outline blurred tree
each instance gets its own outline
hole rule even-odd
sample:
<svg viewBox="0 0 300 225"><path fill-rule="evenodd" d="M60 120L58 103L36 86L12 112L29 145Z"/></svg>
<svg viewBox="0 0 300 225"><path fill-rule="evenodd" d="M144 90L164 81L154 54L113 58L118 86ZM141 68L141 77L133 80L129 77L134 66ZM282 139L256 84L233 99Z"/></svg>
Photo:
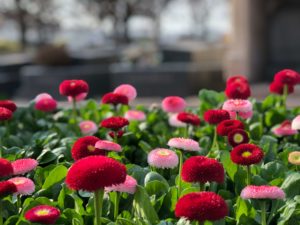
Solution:
<svg viewBox="0 0 300 225"><path fill-rule="evenodd" d="M28 44L27 32L29 28L35 29L38 35L39 44L44 44L47 40L48 36L52 32L48 32L48 28L53 28L58 26L55 15L56 5L54 4L54 0L6 0L0 3L0 13L5 17L16 22L19 32L19 42L24 49Z"/></svg>
<svg viewBox="0 0 300 225"><path fill-rule="evenodd" d="M145 0L85 0L78 0L87 6L90 12L94 13L98 18L102 20L108 18L112 20L115 29L114 38L117 43L128 43L130 40L128 32L128 21L134 16L144 16L150 18L155 22L156 26L156 33L159 34L159 21L160 15L162 11L165 7L171 0L151 0L153 1Z"/></svg>

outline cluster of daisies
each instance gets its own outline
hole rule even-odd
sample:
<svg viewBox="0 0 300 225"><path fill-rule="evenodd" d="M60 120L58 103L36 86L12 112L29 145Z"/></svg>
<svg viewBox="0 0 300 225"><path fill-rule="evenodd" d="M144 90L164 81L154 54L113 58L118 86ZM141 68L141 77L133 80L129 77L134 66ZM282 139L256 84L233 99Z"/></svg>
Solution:
<svg viewBox="0 0 300 225"><path fill-rule="evenodd" d="M167 146L159 146L148 153L147 161L151 170L175 170L179 172L176 180L177 192L177 201L174 213L176 217L201 222L219 220L230 214L228 205L224 199L210 188L212 183L223 184L226 179L224 167L219 161L222 149L219 143L220 137L225 137L227 146L230 151L230 157L232 162L244 168L247 174L246 185L239 195L244 199L257 199L263 203L270 199L285 199L285 193L279 187L266 185L260 186L252 185L251 166L262 163L264 156L263 150L258 146L252 143L244 122L253 116L252 102L247 99L252 95L248 80L244 77L239 75L227 79L225 94L228 98L219 109L208 109L203 116L204 121L214 129L214 135L209 153L205 157L198 141L191 139L194 129L202 123L200 117L187 108L186 100L178 96L169 96L163 99L161 106L168 118L169 125L179 129L183 128L185 132L183 137L173 137L167 142ZM143 111L130 109L123 113L120 106L127 105L137 97L137 90L129 84L120 85L112 92L105 94L101 100L101 104L108 104L112 106L113 116L103 119L99 125L90 120L81 120L76 103L83 100L88 96L89 86L84 80L65 80L60 84L59 89L60 94L67 97L68 101L72 103L74 120L79 127L83 136L77 139L72 146L71 153L74 162L68 171L65 182L68 188L77 191L82 191L92 192L94 197L95 225L101 225L103 198L110 196L104 193L112 192L134 194L138 186L137 180L128 174L122 158L113 157L117 154L122 154L122 147L119 143L131 121L141 122L146 120L147 116ZM39 165L35 159L19 159L13 162L0 158L0 192L0 199L9 195L31 195L35 190L34 182L28 178L19 176L30 172ZM50 205L39 205L28 210L24 215L26 219L32 222L46 224L54 224L60 216L60 210ZM299 81L299 74L290 70L283 70L276 74L270 90L285 97ZM287 120L272 129L274 134L278 136L296 135L300 129L300 114L292 121ZM47 93L41 93L33 100L35 109L41 111L49 113L57 110L57 101ZM0 101L0 121L9 120L17 107L11 100ZM297 166L300 165L300 151L290 152L288 158L289 162ZM190 183L200 188L198 192L183 194L183 182ZM120 195L118 193L114 203L114 218L116 221L118 214L118 207ZM261 224L266 225L266 208L262 203L261 216ZM105 141L95 135L100 129L106 129L107 133Z"/></svg>

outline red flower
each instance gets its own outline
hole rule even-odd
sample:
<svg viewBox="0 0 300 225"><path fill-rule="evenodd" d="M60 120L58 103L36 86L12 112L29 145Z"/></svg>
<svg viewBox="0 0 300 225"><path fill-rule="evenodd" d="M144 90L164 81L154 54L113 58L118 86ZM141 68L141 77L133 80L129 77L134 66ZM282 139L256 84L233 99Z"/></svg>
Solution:
<svg viewBox="0 0 300 225"><path fill-rule="evenodd" d="M87 83L83 80L65 80L60 84L59 89L59 91L61 95L66 96L76 97L78 95L83 93L87 93L89 91L89 87Z"/></svg>
<svg viewBox="0 0 300 225"><path fill-rule="evenodd" d="M112 131L108 133L110 137L114 139L117 134L117 138L121 138L123 136L124 132L123 130L119 130L116 132Z"/></svg>
<svg viewBox="0 0 300 225"><path fill-rule="evenodd" d="M2 107L0 107L0 121L3 121L11 119L13 115L12 111L9 110L9 109Z"/></svg>
<svg viewBox="0 0 300 225"><path fill-rule="evenodd" d="M17 192L17 189L15 184L9 181L1 181L0 184L0 198L2 198L6 196L14 193Z"/></svg>
<svg viewBox="0 0 300 225"><path fill-rule="evenodd" d="M122 117L109 117L111 118L104 119L101 123L101 127L109 128L110 129L114 130L118 130L129 124L129 121L126 119Z"/></svg>
<svg viewBox="0 0 300 225"><path fill-rule="evenodd" d="M198 115L190 113L184 112L182 112L178 114L177 119L182 122L196 126L200 125L200 117L199 119Z"/></svg>
<svg viewBox="0 0 300 225"><path fill-rule="evenodd" d="M239 145L241 144L248 143L249 141L248 133L245 130L241 129L236 129L229 132L228 137L228 141L230 145L234 147Z"/></svg>
<svg viewBox="0 0 300 225"><path fill-rule="evenodd" d="M220 123L219 123L217 127L217 131L218 135L223 136L227 136L230 131L237 129L244 129L244 125L241 121L237 120L225 120Z"/></svg>
<svg viewBox="0 0 300 225"><path fill-rule="evenodd" d="M259 163L262 159L263 159L264 155L263 151L257 146L253 144L241 144L234 148L233 149L230 154L231 154L231 160L235 163L241 165L250 165Z"/></svg>
<svg viewBox="0 0 300 225"><path fill-rule="evenodd" d="M202 156L192 156L184 162L181 175L183 180L187 182L197 182L201 183L212 182L223 183L224 181L224 169L221 163L214 159L209 158Z"/></svg>
<svg viewBox="0 0 300 225"><path fill-rule="evenodd" d="M176 217L184 217L190 220L195 220L201 222L207 220L212 221L219 220L225 217L228 213L228 207L226 203L222 197L212 192L200 192L196 193L190 193L185 195L179 199L176 205L175 212Z"/></svg>
<svg viewBox="0 0 300 225"><path fill-rule="evenodd" d="M8 176L13 175L13 167L10 161L7 160L3 158L0 158L0 178L3 177L4 177Z"/></svg>
<svg viewBox="0 0 300 225"><path fill-rule="evenodd" d="M274 81L279 83L282 84L292 85L292 86L297 84L298 80L299 73L296 72L296 71L289 69L284 69L275 74L274 79Z"/></svg>
<svg viewBox="0 0 300 225"><path fill-rule="evenodd" d="M251 92L250 87L248 83L238 82L232 82L226 86L225 92L226 96L230 99L247 99L251 96Z"/></svg>
<svg viewBox="0 0 300 225"><path fill-rule="evenodd" d="M54 207L47 205L40 205L35 207L34 207L27 211L24 216L27 220L33 223L51 224L55 224L56 220L60 217L60 210Z"/></svg>
<svg viewBox="0 0 300 225"><path fill-rule="evenodd" d="M284 91L284 84L282 83L273 81L270 85L269 87L269 91L272 93L274 93L282 95ZM288 94L293 93L294 91L294 86L292 85L288 85Z"/></svg>
<svg viewBox="0 0 300 225"><path fill-rule="evenodd" d="M71 167L68 172L66 179L66 183L70 189L77 190L85 190L91 192L108 187L114 185L120 184L124 182L126 178L126 167L122 164L115 160L104 156L89 156L75 162Z"/></svg>
<svg viewBox="0 0 300 225"><path fill-rule="evenodd" d="M35 109L40 110L38 111L49 112L56 110L57 106L57 104L56 100L55 100L51 98L43 98L39 100L35 103Z"/></svg>
<svg viewBox="0 0 300 225"><path fill-rule="evenodd" d="M0 100L0 107L6 108L7 109L11 111L12 112L16 111L17 107L15 103L13 101L9 100Z"/></svg>
<svg viewBox="0 0 300 225"><path fill-rule="evenodd" d="M74 160L78 160L85 157L93 155L105 155L105 151L95 148L95 146L96 142L100 140L99 138L92 136L84 136L86 137L79 138L74 144L71 151L72 155L72 157Z"/></svg>
<svg viewBox="0 0 300 225"><path fill-rule="evenodd" d="M236 76L232 76L227 79L226 84L227 85L231 84L232 83L248 83L248 81L247 77L246 77L242 75L234 75Z"/></svg>
<svg viewBox="0 0 300 225"><path fill-rule="evenodd" d="M224 120L228 120L230 119L230 115L229 115L228 111L224 110L215 110L211 109L213 110L207 110L204 114L204 120L210 124L218 124Z"/></svg>
<svg viewBox="0 0 300 225"><path fill-rule="evenodd" d="M102 103L105 104L119 105L118 104L128 105L128 103L129 101L127 96L121 94L113 93L109 93L105 94L102 98Z"/></svg>

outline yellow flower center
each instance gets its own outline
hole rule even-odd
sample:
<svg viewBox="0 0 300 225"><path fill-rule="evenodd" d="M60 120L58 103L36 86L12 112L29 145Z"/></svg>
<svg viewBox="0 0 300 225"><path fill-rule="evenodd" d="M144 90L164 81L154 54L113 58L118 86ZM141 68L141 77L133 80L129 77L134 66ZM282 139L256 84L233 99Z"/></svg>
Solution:
<svg viewBox="0 0 300 225"><path fill-rule="evenodd" d="M170 154L168 151L164 150L159 150L158 153L158 155L163 156L169 156Z"/></svg>
<svg viewBox="0 0 300 225"><path fill-rule="evenodd" d="M245 157L246 158L252 155L252 153L248 151L246 151L242 153L242 157Z"/></svg>
<svg viewBox="0 0 300 225"><path fill-rule="evenodd" d="M88 124L86 124L82 127L85 129L89 129L90 127L90 125Z"/></svg>
<svg viewBox="0 0 300 225"><path fill-rule="evenodd" d="M16 185L20 185L25 183L26 182L22 179L16 179L12 182Z"/></svg>
<svg viewBox="0 0 300 225"><path fill-rule="evenodd" d="M233 139L235 143L241 143L243 140L243 136L240 134L238 133L234 135Z"/></svg>
<svg viewBox="0 0 300 225"><path fill-rule="evenodd" d="M88 151L92 152L95 151L95 147L91 145L88 145L87 147Z"/></svg>
<svg viewBox="0 0 300 225"><path fill-rule="evenodd" d="M50 213L49 210L45 209L41 209L37 211L34 213L38 216L44 216L49 214Z"/></svg>

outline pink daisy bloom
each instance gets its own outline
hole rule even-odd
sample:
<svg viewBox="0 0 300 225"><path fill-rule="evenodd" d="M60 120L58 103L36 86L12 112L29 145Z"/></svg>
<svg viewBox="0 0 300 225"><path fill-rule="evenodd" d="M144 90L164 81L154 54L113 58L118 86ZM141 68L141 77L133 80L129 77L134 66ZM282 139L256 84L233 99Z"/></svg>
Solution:
<svg viewBox="0 0 300 225"><path fill-rule="evenodd" d="M298 116L294 118L292 122L291 127L293 130L300 130L300 115L298 115Z"/></svg>
<svg viewBox="0 0 300 225"><path fill-rule="evenodd" d="M171 147L188 151L200 151L201 149L198 142L191 139L183 138L172 138L168 141L167 145Z"/></svg>
<svg viewBox="0 0 300 225"><path fill-rule="evenodd" d="M158 168L164 168L162 169L169 168L173 168L177 167L178 163L178 158L177 154L173 151L168 149L160 148L159 148L152 150L148 155L148 164L151 166Z"/></svg>
<svg viewBox="0 0 300 225"><path fill-rule="evenodd" d="M92 122L94 121L87 120L85 121L83 121L79 123L79 126L82 134L86 136L89 136L94 134L98 131L98 127L97 127L96 123Z"/></svg>
<svg viewBox="0 0 300 225"><path fill-rule="evenodd" d="M36 206L27 211L26 212L24 216L27 220L33 223L50 224L55 224L56 220L60 217L60 210L54 207L47 205L40 205Z"/></svg>
<svg viewBox="0 0 300 225"><path fill-rule="evenodd" d="M275 135L280 136L287 136L294 135L298 133L297 130L293 130L291 126L291 121L290 121L287 120L283 122L279 125L275 126L272 130Z"/></svg>
<svg viewBox="0 0 300 225"><path fill-rule="evenodd" d="M81 93L75 96L75 101L77 102L81 101L85 99L88 93L84 92L86 93ZM69 102L73 102L73 98L74 99L72 96L68 96L68 100Z"/></svg>
<svg viewBox="0 0 300 225"><path fill-rule="evenodd" d="M23 159L20 159L13 162L12 163L13 171L14 175L19 175L27 173L33 170L37 167L38 163L35 159L27 158Z"/></svg>
<svg viewBox="0 0 300 225"><path fill-rule="evenodd" d="M137 91L136 90L132 85L128 84L123 84L119 86L112 92L114 93L123 95L127 96L128 100L131 101L135 99L137 95Z"/></svg>
<svg viewBox="0 0 300 225"><path fill-rule="evenodd" d="M230 99L226 101L225 101L222 108L223 109L228 111L239 112L248 113L246 112L252 111L252 104L249 100L235 99Z"/></svg>
<svg viewBox="0 0 300 225"><path fill-rule="evenodd" d="M143 111L135 110L129 110L125 113L124 117L128 120L131 121L144 121L146 118L146 116L144 112Z"/></svg>
<svg viewBox="0 0 300 225"><path fill-rule="evenodd" d="M57 101L55 99L51 98L42 98L35 102L35 109L41 111L46 112L50 112L56 110L57 106Z"/></svg>
<svg viewBox="0 0 300 225"><path fill-rule="evenodd" d="M117 185L115 185L108 187L105 188L105 191L110 192L112 191L121 192L132 194L134 194L136 191L137 181L131 176L127 175L126 178L125 182Z"/></svg>
<svg viewBox="0 0 300 225"><path fill-rule="evenodd" d="M53 98L50 94L46 93L42 93L38 95L37 95L34 100L34 102L36 102L42 99L53 99Z"/></svg>
<svg viewBox="0 0 300 225"><path fill-rule="evenodd" d="M24 177L16 177L9 179L9 181L15 184L17 188L17 190L16 194L27 195L28 195L32 194L35 190L35 185L32 180Z"/></svg>
<svg viewBox="0 0 300 225"><path fill-rule="evenodd" d="M268 186L262 185L264 186L259 186L249 185L244 188L241 193L241 197L244 199L283 199L285 198L285 194L283 190L276 186Z"/></svg>
<svg viewBox="0 0 300 225"><path fill-rule="evenodd" d="M114 142L106 140L99 140L101 141L97 141L95 145L95 148L103 150L110 151L120 152L122 151L122 147L118 144Z"/></svg>
<svg viewBox="0 0 300 225"><path fill-rule="evenodd" d="M182 122L177 118L178 114L172 114L171 116L170 114L168 121L170 126L177 127L186 127L187 125L187 124Z"/></svg>
<svg viewBox="0 0 300 225"><path fill-rule="evenodd" d="M162 102L162 109L166 112L174 113L178 113L184 111L184 110L186 106L186 101L182 98L178 96L169 96L165 98L164 98Z"/></svg>

